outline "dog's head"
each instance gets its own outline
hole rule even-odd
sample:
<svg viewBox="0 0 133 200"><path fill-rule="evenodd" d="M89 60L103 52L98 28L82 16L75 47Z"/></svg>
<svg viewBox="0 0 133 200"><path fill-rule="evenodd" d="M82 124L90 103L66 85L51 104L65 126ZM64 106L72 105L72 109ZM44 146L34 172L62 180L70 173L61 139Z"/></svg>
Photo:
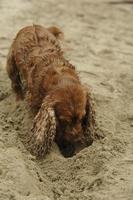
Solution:
<svg viewBox="0 0 133 200"><path fill-rule="evenodd" d="M87 92L84 88L84 87L79 84L74 84L76 85L68 85L68 86L63 88L63 87L56 91L56 97L59 101L56 103L55 108L56 122L57 126L56 141L65 156L71 156L75 153L77 144L83 144L85 141L85 136L84 134L85 130L85 126L87 126L87 103L88 105L87 96Z"/></svg>

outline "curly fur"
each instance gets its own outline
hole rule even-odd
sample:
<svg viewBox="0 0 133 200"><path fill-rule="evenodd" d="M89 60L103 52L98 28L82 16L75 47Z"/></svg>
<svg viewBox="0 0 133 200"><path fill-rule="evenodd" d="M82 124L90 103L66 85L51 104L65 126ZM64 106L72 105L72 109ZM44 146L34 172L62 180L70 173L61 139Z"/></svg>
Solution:
<svg viewBox="0 0 133 200"><path fill-rule="evenodd" d="M50 100L48 95L43 102L40 109L35 117L33 122L33 126L29 135L29 139L28 144L29 144L28 148L30 149L32 154L37 156L42 157L47 153L48 153L50 149L56 133L56 122L54 112L52 107L53 103L52 101L51 103L51 97ZM47 128L48 127L50 128Z"/></svg>
<svg viewBox="0 0 133 200"><path fill-rule="evenodd" d="M7 70L12 86L14 92L15 92L17 100L26 98L29 104L36 114L29 137L29 148L32 154L42 158L50 149L53 140L55 140L64 156L68 157L74 155L76 151L76 143L82 143L86 146L90 145L93 141L94 137L95 115L90 94L80 82L79 78L75 70L75 67L66 60L60 47L59 40L63 34L59 28L55 27L44 28L43 26L36 25L26 27L19 31L11 46L8 56L7 63Z"/></svg>

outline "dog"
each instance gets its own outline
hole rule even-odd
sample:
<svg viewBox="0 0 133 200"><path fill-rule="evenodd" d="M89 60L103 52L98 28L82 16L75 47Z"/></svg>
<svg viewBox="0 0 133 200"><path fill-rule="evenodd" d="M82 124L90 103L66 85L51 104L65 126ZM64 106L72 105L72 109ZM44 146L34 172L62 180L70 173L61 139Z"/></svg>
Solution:
<svg viewBox="0 0 133 200"><path fill-rule="evenodd" d="M7 72L10 79L12 88L16 95L16 100L18 100L26 98L29 105L34 112L35 117L33 123L29 136L28 144L30 152L37 157L42 158L50 151L53 141L55 141L64 157L70 157L76 154L77 150L77 146L81 144L85 147L91 145L94 139L95 131L95 112L93 106L93 102L91 98L91 92L83 85L82 85L74 66L69 61L65 59L64 54L60 46L60 38L63 37L63 33L59 28L55 27L44 28L43 26L37 25L25 27L18 32L10 48L7 59Z"/></svg>

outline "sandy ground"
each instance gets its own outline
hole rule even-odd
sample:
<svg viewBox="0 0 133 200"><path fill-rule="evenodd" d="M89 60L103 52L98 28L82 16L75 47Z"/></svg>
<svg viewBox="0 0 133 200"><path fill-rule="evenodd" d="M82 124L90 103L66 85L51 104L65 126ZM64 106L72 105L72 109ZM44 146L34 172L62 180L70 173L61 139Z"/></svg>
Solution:
<svg viewBox="0 0 133 200"><path fill-rule="evenodd" d="M0 200L133 200L133 4L109 4L108 1L96 0L92 1L86 0L44 0L40 1L32 0L0 0ZM32 121L27 105L23 102L16 103L10 87L10 83L5 70L6 57L10 44L16 33L22 27L34 23L41 24L45 26L54 25L58 25L65 32L65 47L69 49L66 55L77 68L83 82L91 86L93 91L97 108L97 121L101 130L106 135L103 140L94 142L92 146L83 150L78 154L72 158L66 159L60 154L55 144L50 154L42 161L36 160L26 149L23 140Z"/></svg>

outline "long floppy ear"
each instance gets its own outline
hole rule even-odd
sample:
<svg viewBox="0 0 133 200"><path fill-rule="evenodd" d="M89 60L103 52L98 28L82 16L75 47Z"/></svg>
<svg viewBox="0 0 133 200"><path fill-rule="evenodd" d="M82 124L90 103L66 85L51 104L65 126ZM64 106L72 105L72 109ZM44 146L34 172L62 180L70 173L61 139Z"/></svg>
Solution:
<svg viewBox="0 0 133 200"><path fill-rule="evenodd" d="M86 113L85 117L83 121L83 126L84 132L85 142L87 146L88 146L92 144L94 139L95 139L95 133L96 127L95 114L94 103L90 92L88 91L87 90L87 94L86 109Z"/></svg>
<svg viewBox="0 0 133 200"><path fill-rule="evenodd" d="M49 152L56 133L56 124L55 115L53 107L53 102L52 100L48 95L44 100L40 109L35 117L33 122L33 126L31 130L30 135L28 139L28 148L31 153L37 157L41 158L43 157Z"/></svg>

